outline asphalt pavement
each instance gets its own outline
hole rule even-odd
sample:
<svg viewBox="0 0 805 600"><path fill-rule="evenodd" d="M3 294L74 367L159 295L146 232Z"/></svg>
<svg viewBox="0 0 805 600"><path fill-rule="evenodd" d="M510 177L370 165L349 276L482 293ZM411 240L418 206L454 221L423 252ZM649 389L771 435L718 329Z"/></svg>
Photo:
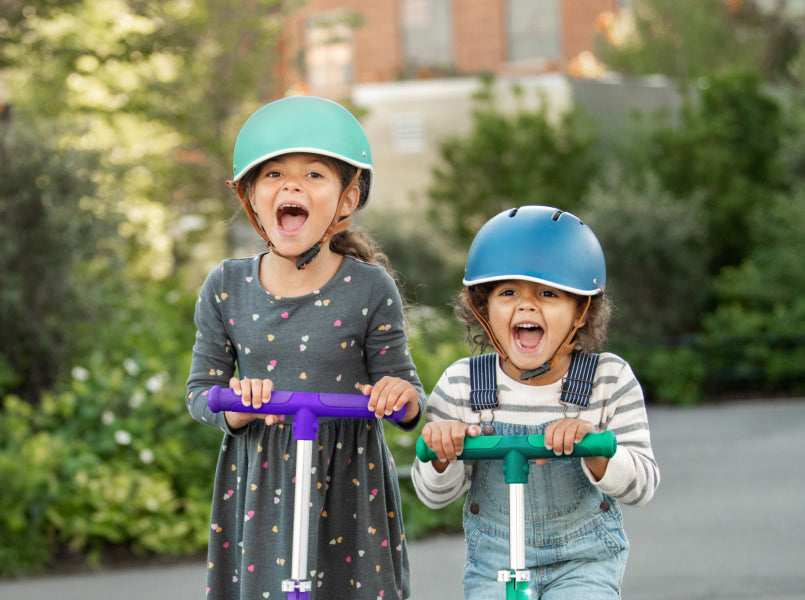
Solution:
<svg viewBox="0 0 805 600"><path fill-rule="evenodd" d="M793 401L767 400L685 409L649 407L653 446L663 479L653 501L641 508L624 507L625 526L632 545L623 590L625 600L802 600L805 596L805 571L802 544L805 533L805 468L805 400ZM203 600L205 565L193 563L160 567L134 568L88 574L45 577L13 581L0 581L0 600ZM438 536L409 544L414 600L462 600L461 571L463 560L462 536Z"/></svg>

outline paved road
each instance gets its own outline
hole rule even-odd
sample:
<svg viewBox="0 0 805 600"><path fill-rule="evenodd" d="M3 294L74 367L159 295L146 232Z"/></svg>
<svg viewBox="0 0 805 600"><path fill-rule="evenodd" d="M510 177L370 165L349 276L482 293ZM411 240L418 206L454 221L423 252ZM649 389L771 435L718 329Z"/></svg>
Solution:
<svg viewBox="0 0 805 600"><path fill-rule="evenodd" d="M661 468L662 483L653 501L642 509L624 508L627 530L632 546L623 592L625 600L802 600L805 596L805 568L802 542L805 537L805 468L805 401L770 401L690 409L653 408L649 411L654 449ZM205 565L189 565L117 571L91 575L52 577L0 583L0 600L200 600ZM463 539L459 536L447 536L411 543L413 600L461 600L460 575L463 556Z"/></svg>

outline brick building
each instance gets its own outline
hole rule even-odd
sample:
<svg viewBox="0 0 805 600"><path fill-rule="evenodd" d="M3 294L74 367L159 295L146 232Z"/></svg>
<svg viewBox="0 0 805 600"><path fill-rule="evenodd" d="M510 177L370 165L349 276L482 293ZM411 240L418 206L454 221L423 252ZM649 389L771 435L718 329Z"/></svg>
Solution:
<svg viewBox="0 0 805 600"><path fill-rule="evenodd" d="M308 0L293 12L284 30L281 52L283 59L278 75L288 89L300 89L308 93L333 97L348 96L353 85L405 80L478 75L485 72L501 77L528 76L565 70L571 61L594 44L596 18L605 11L615 11L624 4L623 0Z"/></svg>

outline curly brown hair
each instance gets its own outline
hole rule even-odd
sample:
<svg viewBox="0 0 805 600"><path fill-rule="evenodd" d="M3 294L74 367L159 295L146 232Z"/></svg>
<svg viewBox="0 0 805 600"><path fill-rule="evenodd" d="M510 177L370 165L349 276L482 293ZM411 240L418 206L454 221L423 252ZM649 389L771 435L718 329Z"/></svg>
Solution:
<svg viewBox="0 0 805 600"><path fill-rule="evenodd" d="M466 288L469 293L459 292L455 298L453 304L454 314L457 321L466 328L464 338L470 345L471 351L480 353L492 348L492 344L487 333L473 313L469 305L470 301L484 318L488 318L488 297L493 288L499 285L500 281L475 285ZM606 340L608 326L612 311L612 302L605 292L591 297L590 307L587 312L585 324L577 330L575 337L575 345L574 350L590 353L598 351ZM574 295L581 307L586 302L586 297Z"/></svg>

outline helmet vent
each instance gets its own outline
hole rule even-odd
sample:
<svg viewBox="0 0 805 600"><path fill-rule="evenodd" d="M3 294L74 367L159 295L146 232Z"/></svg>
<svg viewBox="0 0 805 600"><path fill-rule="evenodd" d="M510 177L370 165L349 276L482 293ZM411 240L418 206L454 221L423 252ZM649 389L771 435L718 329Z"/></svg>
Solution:
<svg viewBox="0 0 805 600"><path fill-rule="evenodd" d="M511 210L509 214L508 215L509 218L513 218L517 213L519 209L520 208L516 208L512 210Z"/></svg>
<svg viewBox="0 0 805 600"><path fill-rule="evenodd" d="M551 220L556 221L558 221L564 211L560 210L556 210L551 217Z"/></svg>

